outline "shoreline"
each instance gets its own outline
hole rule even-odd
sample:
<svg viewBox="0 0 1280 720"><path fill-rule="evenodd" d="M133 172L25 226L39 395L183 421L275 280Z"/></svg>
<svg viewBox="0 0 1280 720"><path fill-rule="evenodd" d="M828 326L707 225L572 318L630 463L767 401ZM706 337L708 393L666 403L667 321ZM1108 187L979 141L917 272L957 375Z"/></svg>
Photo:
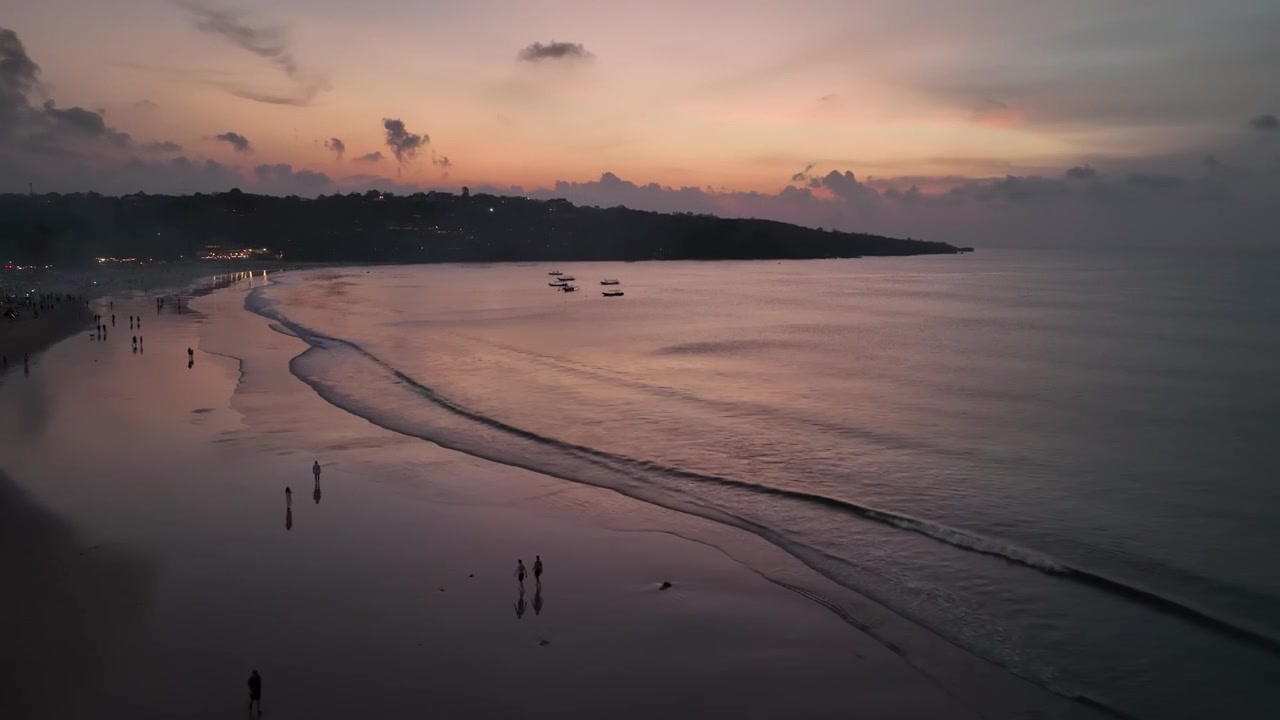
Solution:
<svg viewBox="0 0 1280 720"><path fill-rule="evenodd" d="M217 714L237 707L249 667L262 669L273 716L408 715L446 707L474 716L508 716L532 703L547 715L645 717L674 709L700 716L846 716L850 691L867 714L878 717L1095 717L951 645L872 602L830 584L843 612L765 577L757 567L816 574L755 535L588 486L490 462L387 431L328 404L289 372L288 362L306 347L244 308L245 283L199 298L190 314L165 313L147 320L147 354L132 354L125 343L59 343L48 353L44 372L0 391L41 408L42 423L5 426L32 416L0 417L4 470L39 503L77 529L85 544L125 547L158 569L145 605L145 626L127 643L102 648L109 663L104 679L66 692L107 714L160 715L195 704ZM517 593L509 565L539 553L548 561L547 593ZM83 437L79 453L56 453L66 437ZM286 483L298 491L288 512L279 496ZM325 465L312 499L311 459ZM134 692L138 677L148 678L148 693ZM200 348L190 367L184 348Z"/></svg>

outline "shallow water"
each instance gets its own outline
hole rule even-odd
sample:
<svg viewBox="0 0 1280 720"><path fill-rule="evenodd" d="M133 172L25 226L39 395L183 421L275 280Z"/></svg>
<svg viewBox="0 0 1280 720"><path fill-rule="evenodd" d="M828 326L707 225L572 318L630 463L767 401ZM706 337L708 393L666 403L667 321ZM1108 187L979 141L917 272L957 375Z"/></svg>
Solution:
<svg viewBox="0 0 1280 720"><path fill-rule="evenodd" d="M1280 540L1280 454L1269 440L1279 426L1280 300L1272 289L1280 257L1270 254L1149 256L1005 251L965 256L806 262L577 264L557 268L575 275L583 291L567 295L547 287L549 267L531 265L406 267L291 273L250 295L246 303L312 345L291 369L329 401L382 426L491 459L593 484L757 531L824 574L1026 678L1140 717L1254 716L1280 704L1280 598L1275 548ZM596 282L619 277L625 298L602 298Z"/></svg>

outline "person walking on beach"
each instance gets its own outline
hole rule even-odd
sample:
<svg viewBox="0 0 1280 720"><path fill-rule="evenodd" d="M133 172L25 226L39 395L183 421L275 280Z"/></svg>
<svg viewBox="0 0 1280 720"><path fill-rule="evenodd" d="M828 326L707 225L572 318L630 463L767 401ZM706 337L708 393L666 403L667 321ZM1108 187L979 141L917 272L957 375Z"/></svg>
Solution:
<svg viewBox="0 0 1280 720"><path fill-rule="evenodd" d="M187 350L189 358L189 360L193 360L194 354L192 348L189 347Z"/></svg>
<svg viewBox="0 0 1280 720"><path fill-rule="evenodd" d="M287 486L285 490L287 508L291 510L292 502L292 493L291 488Z"/></svg>
<svg viewBox="0 0 1280 720"><path fill-rule="evenodd" d="M256 706L259 717L262 715L261 702L262 680L256 668L252 673L248 680L249 698L249 711L251 715Z"/></svg>
<svg viewBox="0 0 1280 720"><path fill-rule="evenodd" d="M533 569L533 574L535 578L535 582L540 586L540 580L543 570L543 564L539 556L536 557Z"/></svg>
<svg viewBox="0 0 1280 720"><path fill-rule="evenodd" d="M318 484L321 473L321 467L317 460L313 464L312 471L315 478Z"/></svg>
<svg viewBox="0 0 1280 720"><path fill-rule="evenodd" d="M518 559L515 574L521 586L523 587L523 583L527 574L526 568L523 563L522 559Z"/></svg>

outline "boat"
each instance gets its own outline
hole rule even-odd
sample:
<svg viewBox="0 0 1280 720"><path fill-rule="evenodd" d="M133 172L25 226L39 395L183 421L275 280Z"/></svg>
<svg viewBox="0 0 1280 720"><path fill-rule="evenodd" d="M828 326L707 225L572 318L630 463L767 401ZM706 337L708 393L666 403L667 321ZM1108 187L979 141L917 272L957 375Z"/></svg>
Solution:
<svg viewBox="0 0 1280 720"><path fill-rule="evenodd" d="M566 282L570 281L574 281L576 279L572 276L561 276L559 279Z"/></svg>
<svg viewBox="0 0 1280 720"><path fill-rule="evenodd" d="M546 274L553 276L561 276L563 272L559 271L551 271Z"/></svg>
<svg viewBox="0 0 1280 720"><path fill-rule="evenodd" d="M562 281L554 281L547 284L552 287L563 287L567 284Z"/></svg>
<svg viewBox="0 0 1280 720"><path fill-rule="evenodd" d="M578 290L577 286L565 284L561 289L564 292L574 292Z"/></svg>
<svg viewBox="0 0 1280 720"><path fill-rule="evenodd" d="M624 295L624 292L621 290L607 290L602 292L603 297L620 297Z"/></svg>
<svg viewBox="0 0 1280 720"><path fill-rule="evenodd" d="M620 281L616 279L605 279L600 281L600 285L619 285Z"/></svg>

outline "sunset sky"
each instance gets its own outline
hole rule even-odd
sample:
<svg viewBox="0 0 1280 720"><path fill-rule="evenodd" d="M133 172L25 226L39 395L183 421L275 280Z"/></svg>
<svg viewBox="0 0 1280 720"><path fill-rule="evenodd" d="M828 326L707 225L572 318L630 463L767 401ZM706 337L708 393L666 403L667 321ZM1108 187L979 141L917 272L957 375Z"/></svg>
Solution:
<svg viewBox="0 0 1280 720"><path fill-rule="evenodd" d="M1253 245L1276 239L1280 199L1280 82L1280 6L1272 0L1117 2L1110 0L801 0L650 0L646 2L471 0L457 2L298 0L247 3L222 0L43 0L7 6L0 24L0 192L94 190L112 193L247 189L307 195L378 186L393 189L473 187L663 210L694 210L945 239L1015 238L1073 218L1074 232L1201 236L1211 228Z"/></svg>

